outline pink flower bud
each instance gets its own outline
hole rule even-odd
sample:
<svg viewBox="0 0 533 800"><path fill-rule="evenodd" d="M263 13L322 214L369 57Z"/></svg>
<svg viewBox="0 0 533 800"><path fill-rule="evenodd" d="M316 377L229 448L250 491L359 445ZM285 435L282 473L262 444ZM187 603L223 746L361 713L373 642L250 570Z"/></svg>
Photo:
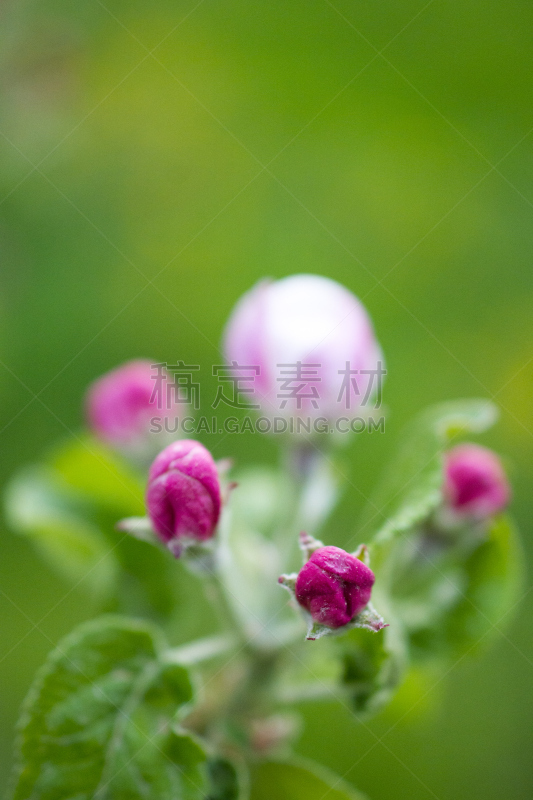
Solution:
<svg viewBox="0 0 533 800"><path fill-rule="evenodd" d="M150 468L146 496L147 511L155 531L165 543L187 540L206 541L213 536L219 519L221 506L221 496L218 472L212 456L204 446L194 440L181 440L173 443L164 449L157 457Z"/></svg>
<svg viewBox="0 0 533 800"><path fill-rule="evenodd" d="M235 364L234 373L244 379L241 383L242 390L251 392L250 402L259 405L270 417L277 414L333 418L353 415L377 393L384 369L382 352L376 340L370 318L361 302L343 286L325 277L304 274L291 276L275 282L265 281L254 287L240 299L230 317L224 335L224 348L228 364ZM258 368L258 374L252 374L250 367Z"/></svg>
<svg viewBox="0 0 533 800"><path fill-rule="evenodd" d="M375 580L374 572L358 558L335 546L324 546L314 552L298 574L295 587L295 595L298 603L308 611L314 621L332 628L338 628L348 623L363 610L370 600L372 587Z"/></svg>
<svg viewBox="0 0 533 800"><path fill-rule="evenodd" d="M444 495L446 504L456 516L481 519L489 517L502 510L509 502L511 493L509 484L497 455L490 450L475 444L465 443L457 446L446 454Z"/></svg>
<svg viewBox="0 0 533 800"><path fill-rule="evenodd" d="M149 434L152 418L169 419L171 414L177 416L178 407L175 403L175 397L169 389L171 378L165 370L147 360L134 360L124 364L100 377L89 388L86 400L86 411L90 426L98 437L112 446L134 448L144 442Z"/></svg>

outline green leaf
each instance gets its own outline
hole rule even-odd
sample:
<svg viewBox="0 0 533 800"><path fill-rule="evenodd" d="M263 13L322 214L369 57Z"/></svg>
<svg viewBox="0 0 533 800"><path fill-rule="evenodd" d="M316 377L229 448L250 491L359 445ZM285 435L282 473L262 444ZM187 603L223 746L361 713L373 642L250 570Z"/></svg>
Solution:
<svg viewBox="0 0 533 800"><path fill-rule="evenodd" d="M143 515L145 510L144 503L144 479L139 475L120 457L101 443L88 435L75 440L71 440L53 452L51 462L53 468L67 486L79 492L99 505L108 507L117 511L117 517Z"/></svg>
<svg viewBox="0 0 533 800"><path fill-rule="evenodd" d="M405 647L398 623L394 622L391 626L374 633L355 628L335 641L341 652L343 666L342 683L348 691L353 705L357 713L374 714L389 702L404 676L406 661Z"/></svg>
<svg viewBox="0 0 533 800"><path fill-rule="evenodd" d="M153 798L160 800L204 800L206 795L205 752L198 742L176 727L176 714L192 701L193 693L187 670L181 666L164 662L162 642L157 631L145 624L114 617L100 619L82 626L64 640L48 658L26 700L18 736L16 778L13 800L131 800Z"/></svg>
<svg viewBox="0 0 533 800"><path fill-rule="evenodd" d="M327 770L313 764L300 761L293 762L272 761L258 765L252 769L251 778L251 791L250 800L323 800L327 795L327 800L365 800L365 796L354 790L340 778Z"/></svg>
<svg viewBox="0 0 533 800"><path fill-rule="evenodd" d="M506 622L505 617L517 602L524 575L524 557L518 536L512 522L504 515L493 521L488 537L472 554L465 565L465 589L452 611L445 617L445 631L447 642L454 654L459 654L468 649L477 649L478 645L485 644L498 632L497 628Z"/></svg>
<svg viewBox="0 0 533 800"><path fill-rule="evenodd" d="M83 517L85 511L75 499L59 489L50 472L43 469L30 469L15 477L7 487L5 505L8 522L15 531L30 538L51 566L68 580L75 583L82 582L99 601L112 593L117 577L118 565L116 557L102 532L94 524Z"/></svg>
<svg viewBox="0 0 533 800"><path fill-rule="evenodd" d="M173 611L178 590L176 562L164 549L150 547L115 529L115 524L120 518L120 510L98 502L103 498L70 485L51 467L38 466L29 468L16 475L8 485L5 497L5 508L8 521L13 530L29 538L52 568L72 584L79 584L98 604L117 598L126 613L141 614L154 610L160 615L167 616Z"/></svg>
<svg viewBox="0 0 533 800"><path fill-rule="evenodd" d="M498 628L506 623L506 616L516 603L523 580L523 554L517 534L509 519L503 516L493 520L485 538L480 540L467 556L463 562L441 568L437 576L441 580L434 586L441 587L440 596L426 602L426 613L420 616L419 624L411 625L410 636L414 658L421 659L436 655L454 659L466 652L474 652L491 641L498 632Z"/></svg>
<svg viewBox="0 0 533 800"><path fill-rule="evenodd" d="M209 759L207 766L208 776L211 786L206 800L237 800L240 796L240 787L239 774L235 766L230 762L225 759L217 758Z"/></svg>
<svg viewBox="0 0 533 800"><path fill-rule="evenodd" d="M440 504L443 479L443 454L457 437L470 433L481 433L492 425L497 417L496 407L489 400L467 399L440 404L426 409L410 424L404 433L399 451L388 470L377 492L364 512L360 532L360 540L369 542L372 555L404 532L408 531L430 515Z"/></svg>

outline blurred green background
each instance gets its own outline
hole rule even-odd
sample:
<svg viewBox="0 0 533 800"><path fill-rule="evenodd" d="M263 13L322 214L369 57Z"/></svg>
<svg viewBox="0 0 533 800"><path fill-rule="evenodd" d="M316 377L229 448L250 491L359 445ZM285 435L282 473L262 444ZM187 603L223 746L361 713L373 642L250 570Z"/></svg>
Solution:
<svg viewBox="0 0 533 800"><path fill-rule="evenodd" d="M208 405L215 394L210 365L220 362L220 331L235 300L259 278L307 271L335 277L362 298L372 314L388 362L386 433L356 437L346 458L357 491L349 490L336 517L336 544L350 537L354 520L407 419L427 403L464 396L493 397L502 410L500 424L482 440L507 456L515 488L514 508L527 553L532 554L533 283L531 261L533 222L533 7L528 0L495 3L410 0L272 0L267 3L201 0L89 0L80 5L60 0L5 0L0 11L1 106L0 111L0 426L1 480L82 426L81 399L87 382L124 359L141 356L174 363L179 359L202 366L202 388ZM306 711L307 725L298 745L299 753L320 759L377 800L502 800L532 797L533 595L531 591L489 652L456 665L420 704L404 693L403 719L389 734L390 714L360 726L346 709L324 705ZM5 785L18 706L51 645L90 613L82 587L73 590L46 567L25 540L3 529L0 565L0 782ZM203 437L217 457L232 456L241 464L277 457L272 441L257 435Z"/></svg>

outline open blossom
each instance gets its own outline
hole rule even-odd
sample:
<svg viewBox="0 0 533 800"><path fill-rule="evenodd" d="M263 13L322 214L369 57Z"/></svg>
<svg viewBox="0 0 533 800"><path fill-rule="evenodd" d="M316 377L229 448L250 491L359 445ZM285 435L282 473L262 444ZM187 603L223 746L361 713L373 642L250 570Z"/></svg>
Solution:
<svg viewBox="0 0 533 800"><path fill-rule="evenodd" d="M384 368L382 352L376 339L371 321L363 305L350 291L334 281L321 276L304 274L291 276L275 282L265 281L254 287L240 299L230 317L224 335L224 348L227 361L241 381L241 390L250 392L250 402L259 405L264 413L273 416L280 413L291 416L295 415L336 419L342 416L356 415L361 406L368 405L379 390Z"/></svg>
<svg viewBox="0 0 533 800"><path fill-rule="evenodd" d="M338 628L350 622L368 604L375 579L374 572L358 558L335 546L324 546L315 551L301 569L296 579L295 594L298 603L309 612L314 621L332 628Z"/></svg>
<svg viewBox="0 0 533 800"><path fill-rule="evenodd" d="M86 399L86 412L90 427L98 437L112 446L130 448L138 447L145 442L149 434L152 417L167 418L178 416L178 412L182 407L176 405L175 395L172 391L171 379L167 372L147 360L132 360L116 368L97 379L89 388Z"/></svg>
<svg viewBox="0 0 533 800"><path fill-rule="evenodd" d="M457 446L446 454L444 495L447 507L451 509L455 515L464 518L470 517L480 519L489 517L499 512L508 504L511 493L509 484L498 456L490 450L476 444L466 443Z"/></svg>
<svg viewBox="0 0 533 800"><path fill-rule="evenodd" d="M146 496L147 511L154 529L164 543L175 542L179 545L180 540L194 540L200 542L208 540L214 535L220 514L221 506L221 496L219 478L216 465L209 451L198 442L191 440L181 440L173 443L164 449L157 457L150 468Z"/></svg>

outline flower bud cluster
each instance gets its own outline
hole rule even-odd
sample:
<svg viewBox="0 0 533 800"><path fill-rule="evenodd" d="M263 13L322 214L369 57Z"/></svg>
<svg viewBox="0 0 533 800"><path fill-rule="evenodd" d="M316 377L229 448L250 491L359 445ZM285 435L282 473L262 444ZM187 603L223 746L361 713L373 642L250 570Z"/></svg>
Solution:
<svg viewBox="0 0 533 800"><path fill-rule="evenodd" d="M267 417L280 408L291 420L295 404L279 405L279 387L292 382L278 377L280 366L300 365L296 414L333 421L340 418L339 374L358 375L348 386L354 416L364 397L371 397L371 373L381 369L383 357L366 309L352 293L332 280L313 275L296 275L277 281L264 281L242 297L230 317L224 336L226 358L237 379L241 370L256 370L253 390L244 378L238 391L252 391ZM195 440L174 441L159 453L149 471L146 493L146 508L151 531L177 556L192 545L206 545L215 535L223 506L219 474L210 452ZM366 547L354 553L320 543L302 533L301 544L307 559L298 574L284 575L278 580L289 589L310 623L309 639L353 625L378 631L386 625L370 604L375 577L365 558ZM443 503L434 517L443 528L457 528L467 522L477 532L477 523L491 518L508 504L511 490L498 457L488 449L468 443L452 448L445 456ZM144 440L155 405L153 364L147 361L132 361L98 379L88 391L87 414L95 434L114 446L123 446ZM164 374L157 403L172 396L166 389L168 377ZM166 404L163 413L176 412ZM304 367L313 367L312 376Z"/></svg>

